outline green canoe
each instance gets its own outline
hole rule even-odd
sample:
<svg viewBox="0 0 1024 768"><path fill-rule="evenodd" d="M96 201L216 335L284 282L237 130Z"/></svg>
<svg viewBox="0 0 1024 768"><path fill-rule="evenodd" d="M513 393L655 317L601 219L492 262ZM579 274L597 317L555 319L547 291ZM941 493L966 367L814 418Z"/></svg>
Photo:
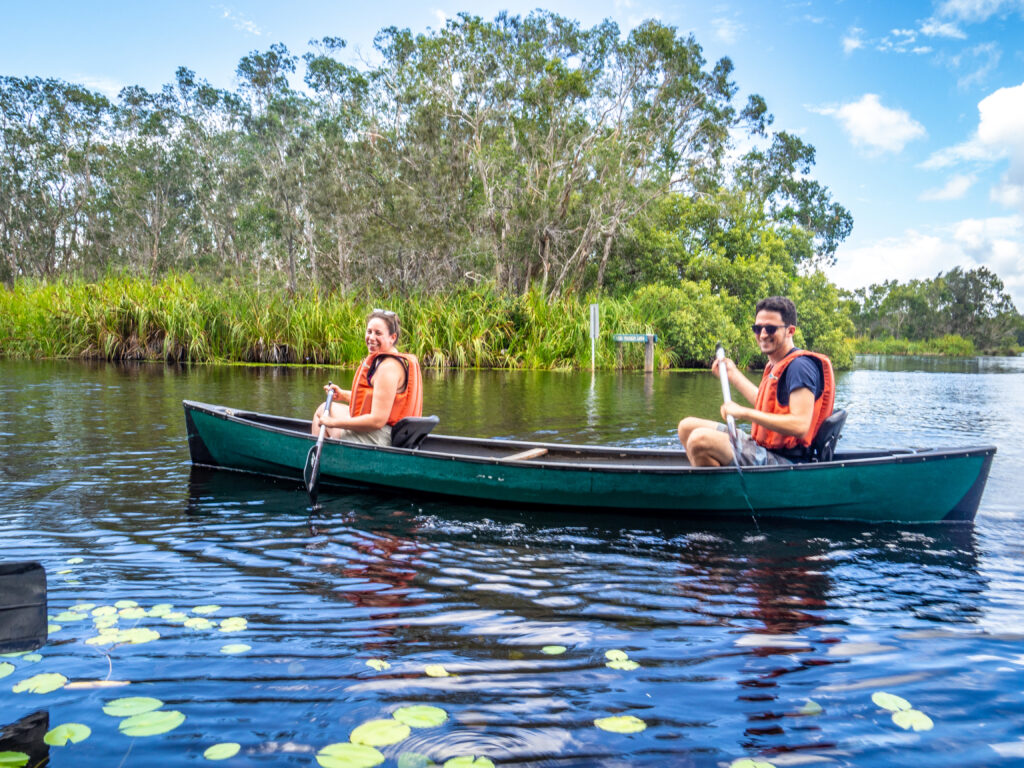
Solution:
<svg viewBox="0 0 1024 768"><path fill-rule="evenodd" d="M483 502L580 510L632 511L661 516L712 515L751 515L811 519L920 523L972 520L976 514L996 449L992 446L959 449L837 451L831 460L778 467L749 467L740 475L734 467L696 468L689 465L683 451L570 445L420 434L407 447L377 447L326 439L321 458L321 486L370 486L401 494L426 494ZM308 450L316 443L307 421L187 401L183 402L192 464L301 481Z"/></svg>

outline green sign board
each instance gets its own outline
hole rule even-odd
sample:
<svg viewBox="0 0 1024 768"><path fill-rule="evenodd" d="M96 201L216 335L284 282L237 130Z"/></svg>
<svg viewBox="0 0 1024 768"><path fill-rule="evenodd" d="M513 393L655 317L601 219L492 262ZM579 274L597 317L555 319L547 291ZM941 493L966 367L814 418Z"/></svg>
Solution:
<svg viewBox="0 0 1024 768"><path fill-rule="evenodd" d="M613 334L613 340L617 342L645 342L649 339L647 334ZM652 340L656 342L658 337L652 336Z"/></svg>

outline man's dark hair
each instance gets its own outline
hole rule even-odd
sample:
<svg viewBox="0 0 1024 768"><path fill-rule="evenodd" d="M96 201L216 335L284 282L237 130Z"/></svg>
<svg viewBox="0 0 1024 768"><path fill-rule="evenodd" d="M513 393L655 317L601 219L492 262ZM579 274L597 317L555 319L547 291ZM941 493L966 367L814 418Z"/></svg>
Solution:
<svg viewBox="0 0 1024 768"><path fill-rule="evenodd" d="M755 314L763 310L778 312L781 316L783 321L787 326L792 325L797 325L797 311L795 305L789 298L778 296L763 298L757 304L755 310Z"/></svg>

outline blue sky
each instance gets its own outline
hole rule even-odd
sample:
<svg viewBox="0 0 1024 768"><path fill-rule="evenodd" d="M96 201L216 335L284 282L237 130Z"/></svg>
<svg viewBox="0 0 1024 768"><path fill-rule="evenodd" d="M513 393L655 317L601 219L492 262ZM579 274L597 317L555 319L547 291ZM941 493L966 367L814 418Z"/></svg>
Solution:
<svg viewBox="0 0 1024 768"><path fill-rule="evenodd" d="M1019 309L1024 311L1024 0L611 0L524 2L351 2L308 0L219 3L194 0L65 2L4 0L0 44L0 75L55 77L81 83L114 97L122 86L138 84L153 90L173 80L175 68L185 65L216 86L235 87L234 71L241 56L282 41L294 53L305 53L308 41L330 35L348 40L351 61L372 58L374 32L390 25L423 31L466 9L488 19L503 10L523 15L540 6L592 26L609 17L626 33L644 19L655 18L697 38L709 62L728 55L741 96L761 93L775 117L774 129L795 133L818 149L815 175L854 216L854 232L838 251L838 264L829 273L839 285L852 288L884 280L930 277L954 267L989 266L1004 280Z"/></svg>

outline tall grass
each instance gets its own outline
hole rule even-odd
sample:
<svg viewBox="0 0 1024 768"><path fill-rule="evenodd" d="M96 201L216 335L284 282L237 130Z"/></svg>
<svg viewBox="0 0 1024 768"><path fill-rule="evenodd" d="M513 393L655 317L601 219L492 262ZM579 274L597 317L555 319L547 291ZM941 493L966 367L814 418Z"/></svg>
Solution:
<svg viewBox="0 0 1024 768"><path fill-rule="evenodd" d="M157 283L116 275L95 283L66 280L51 283L19 281L12 290L0 289L0 355L11 357L83 358L114 360L164 360L174 362L245 362L353 365L365 355L364 322L372 307L395 309L403 322L399 348L417 354L426 366L551 369L590 368L589 307L592 297L565 297L550 305L541 295L503 295L488 287L468 288L445 294L419 295L404 299L383 295L298 295L261 291L251 286L198 284L186 275L173 275ZM628 300L601 298L601 332L596 351L598 368L643 367L643 344L623 344L619 350L611 334L656 332L638 317ZM656 347L656 366L666 367L676 361L669 351Z"/></svg>

